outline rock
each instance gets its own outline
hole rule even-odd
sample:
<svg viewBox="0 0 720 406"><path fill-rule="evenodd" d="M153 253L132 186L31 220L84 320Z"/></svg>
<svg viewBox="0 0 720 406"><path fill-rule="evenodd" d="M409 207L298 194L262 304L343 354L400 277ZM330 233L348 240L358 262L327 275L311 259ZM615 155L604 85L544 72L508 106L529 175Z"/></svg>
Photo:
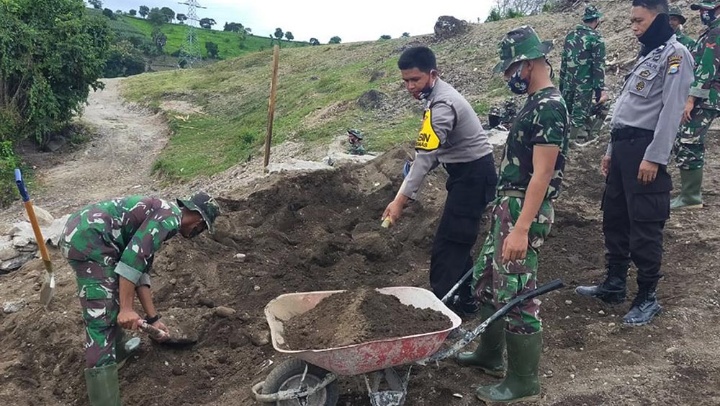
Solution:
<svg viewBox="0 0 720 406"><path fill-rule="evenodd" d="M219 317L221 317L225 318L230 317L236 313L237 312L233 309L228 307L222 306L218 306L220 307L215 308L214 314Z"/></svg>
<svg viewBox="0 0 720 406"><path fill-rule="evenodd" d="M237 332L239 333L231 334L228 338L228 346L233 349L235 349L247 345L250 341L249 337L241 332Z"/></svg>
<svg viewBox="0 0 720 406"><path fill-rule="evenodd" d="M214 302L212 299L206 298L201 298L199 299L198 300L198 304L209 308L214 308L215 306Z"/></svg>
<svg viewBox="0 0 720 406"><path fill-rule="evenodd" d="M253 345L260 347L266 345L270 343L270 332L266 330L262 330L260 331L255 331L247 334L248 338L249 338Z"/></svg>
<svg viewBox="0 0 720 406"><path fill-rule="evenodd" d="M5 273L19 269L23 265L31 260L35 257L34 253L27 254L27 253L7 261L3 261L0 265L0 274Z"/></svg>
<svg viewBox="0 0 720 406"><path fill-rule="evenodd" d="M52 372L53 376L57 377L61 375L62 373L61 369L59 364L57 365L56 365Z"/></svg>
<svg viewBox="0 0 720 406"><path fill-rule="evenodd" d="M171 373L176 376L178 376L185 375L187 371L183 368L179 366L176 366L172 368Z"/></svg>
<svg viewBox="0 0 720 406"><path fill-rule="evenodd" d="M12 259L18 256L19 254L13 247L11 242L8 242L4 244L0 244L0 261L4 261Z"/></svg>
<svg viewBox="0 0 720 406"><path fill-rule="evenodd" d="M244 262L246 258L246 255L241 253L236 253L234 257L238 262Z"/></svg>
<svg viewBox="0 0 720 406"><path fill-rule="evenodd" d="M39 206L33 204L33 209L36 218L40 226L50 226L53 222L55 220L53 216L46 210ZM26 211L24 211L24 217L29 223L30 221Z"/></svg>
<svg viewBox="0 0 720 406"><path fill-rule="evenodd" d="M11 301L3 303L3 312L7 314L9 314L17 312L23 308L26 304L26 302L22 299L18 299L20 300Z"/></svg>
<svg viewBox="0 0 720 406"><path fill-rule="evenodd" d="M672 353L676 351L677 349L678 348L673 346L666 349L667 354L668 353Z"/></svg>

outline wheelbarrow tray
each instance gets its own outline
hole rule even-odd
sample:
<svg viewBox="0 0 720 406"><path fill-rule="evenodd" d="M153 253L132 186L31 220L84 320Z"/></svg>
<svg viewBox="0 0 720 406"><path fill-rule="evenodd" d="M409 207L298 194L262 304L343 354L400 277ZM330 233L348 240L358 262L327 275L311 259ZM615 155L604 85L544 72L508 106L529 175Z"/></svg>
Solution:
<svg viewBox="0 0 720 406"><path fill-rule="evenodd" d="M283 347L285 343L283 322L312 309L323 299L334 294L344 292L344 290L307 292L284 294L272 300L264 309L271 333L272 344L276 351L295 357L339 375L358 375L424 359L438 350L445 340L450 331L460 326L462 320L431 292L425 289L414 287L387 287L376 289L381 293L397 297L401 303L423 309L429 308L441 312L451 320L452 326L443 330L408 336L376 340L352 345L315 350L290 350Z"/></svg>

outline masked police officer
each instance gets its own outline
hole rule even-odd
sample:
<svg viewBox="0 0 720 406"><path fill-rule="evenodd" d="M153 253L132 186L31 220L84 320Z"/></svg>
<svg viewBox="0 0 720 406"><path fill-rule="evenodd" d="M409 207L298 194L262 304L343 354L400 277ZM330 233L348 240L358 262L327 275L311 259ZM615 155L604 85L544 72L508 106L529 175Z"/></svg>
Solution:
<svg viewBox="0 0 720 406"><path fill-rule="evenodd" d="M606 186L602 204L607 274L606 279L599 286L581 286L576 289L577 294L598 298L607 303L616 304L624 302L626 294L626 281L630 260L638 267L638 292L629 312L623 318L624 324L636 326L648 324L661 309L656 298L656 287L661 275L663 229L670 212L671 179L666 168L693 77L693 62L689 51L678 42L668 21L668 0L633 0L631 12L631 29L643 46L637 62L626 79L615 107L611 125L611 141L601 164L601 169L606 178Z"/></svg>

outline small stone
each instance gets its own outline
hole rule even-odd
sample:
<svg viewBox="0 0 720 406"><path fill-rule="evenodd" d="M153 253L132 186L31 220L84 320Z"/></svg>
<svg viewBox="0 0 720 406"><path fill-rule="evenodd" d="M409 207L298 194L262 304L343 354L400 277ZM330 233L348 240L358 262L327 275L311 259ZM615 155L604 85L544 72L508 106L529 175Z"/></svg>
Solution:
<svg viewBox="0 0 720 406"><path fill-rule="evenodd" d="M53 376L57 377L61 375L62 373L59 363L53 370L52 372Z"/></svg>
<svg viewBox="0 0 720 406"><path fill-rule="evenodd" d="M179 366L176 366L172 368L171 373L176 376L180 376L186 374L186 370Z"/></svg>
<svg viewBox="0 0 720 406"><path fill-rule="evenodd" d="M625 354L629 354L632 352L629 350L623 350L622 353Z"/></svg>
<svg viewBox="0 0 720 406"><path fill-rule="evenodd" d="M599 310L598 313L600 315L605 315L605 312L603 310Z"/></svg>
<svg viewBox="0 0 720 406"><path fill-rule="evenodd" d="M608 327L613 327L617 324L611 322L611 323L608 324Z"/></svg>
<svg viewBox="0 0 720 406"><path fill-rule="evenodd" d="M231 316L235 314L236 310L233 309L228 307L222 306L218 306L217 308L216 306L214 313L216 316L226 318Z"/></svg>
<svg viewBox="0 0 720 406"><path fill-rule="evenodd" d="M168 361L164 361L164 365L167 366L169 366L169 362Z"/></svg>
<svg viewBox="0 0 720 406"><path fill-rule="evenodd" d="M234 258L239 262L244 262L246 258L246 254L238 253L234 255Z"/></svg>
<svg viewBox="0 0 720 406"><path fill-rule="evenodd" d="M639 374L635 374L637 375L633 375L633 378L638 379L642 376Z"/></svg>
<svg viewBox="0 0 720 406"><path fill-rule="evenodd" d="M175 285L177 282L178 281L174 278L173 278L169 280L169 282L171 285Z"/></svg>
<svg viewBox="0 0 720 406"><path fill-rule="evenodd" d="M666 349L667 354L668 353L672 353L676 351L677 349L677 347L672 346Z"/></svg>
<svg viewBox="0 0 720 406"><path fill-rule="evenodd" d="M567 305L571 305L573 303L572 300L565 300L565 304Z"/></svg>
<svg viewBox="0 0 720 406"><path fill-rule="evenodd" d="M259 285L255 285L253 289L256 291L259 291L260 290L260 286Z"/></svg>
<svg viewBox="0 0 720 406"><path fill-rule="evenodd" d="M173 263L169 263L166 269L167 269L167 271L171 272L176 270L177 266L175 262L171 262Z"/></svg>
<svg viewBox="0 0 720 406"><path fill-rule="evenodd" d="M453 395L452 396L456 398L462 399L463 397L463 395L459 393L453 393Z"/></svg>
<svg viewBox="0 0 720 406"><path fill-rule="evenodd" d="M198 304L210 308L214 308L215 306L214 302L212 299L206 298L201 298L199 299L198 300Z"/></svg>
<svg viewBox="0 0 720 406"><path fill-rule="evenodd" d="M270 333L266 329L261 331L256 331L248 334L248 338L249 338L253 345L260 347L266 345L270 343Z"/></svg>
<svg viewBox="0 0 720 406"><path fill-rule="evenodd" d="M573 379L575 379L575 374L570 374L570 378Z"/></svg>
<svg viewBox="0 0 720 406"><path fill-rule="evenodd" d="M19 311L24 307L26 303L24 300L20 299L21 300L12 301L3 303L3 312L7 314L9 314L14 313Z"/></svg>

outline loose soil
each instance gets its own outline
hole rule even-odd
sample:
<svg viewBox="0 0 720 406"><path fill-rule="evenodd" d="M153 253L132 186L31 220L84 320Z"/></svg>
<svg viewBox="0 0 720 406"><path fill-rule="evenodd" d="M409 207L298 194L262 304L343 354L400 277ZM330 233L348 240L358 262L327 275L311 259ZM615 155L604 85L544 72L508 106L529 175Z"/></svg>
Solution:
<svg viewBox="0 0 720 406"><path fill-rule="evenodd" d="M321 300L316 307L283 323L287 349L295 350L322 349L358 344L365 342L427 333L444 330L452 326L450 319L440 312L432 309L422 309L401 303L397 297L380 293L374 289L360 288L334 294Z"/></svg>
<svg viewBox="0 0 720 406"><path fill-rule="evenodd" d="M236 167L216 177L163 189L148 175L154 147L162 145L166 132L161 117L122 104L117 93L94 93L85 115L96 118L100 136L66 163L52 154L38 154L39 187L31 191L35 200L57 217L96 199L133 192L162 194L173 197L192 188L207 187L218 195L225 211L217 225L218 233L187 240L179 237L169 241L155 259L153 281L156 305L170 327L197 333L197 345L180 351L154 344L143 334L141 350L119 371L123 404L157 406L207 405L256 406L249 389L264 379L271 367L286 358L271 347L263 308L282 293L396 286L427 286L431 242L444 199L444 173L440 167L427 178L418 200L410 205L393 228L380 228L380 215L399 187L406 150L390 150L368 163L309 173L262 174L257 163ZM602 280L604 270L600 204L603 182L597 168L607 142L607 133L598 145L571 152L566 169L565 188L556 205L556 223L540 254L539 282L561 278L568 287L542 296L543 354L540 363L542 391L538 405L719 405L720 393L720 280L717 276L720 247L720 165L716 130L709 135L704 187L706 208L691 212L673 212L665 231L663 274L658 293L664 312L650 325L634 329L621 324L630 303L610 307L573 293L575 286ZM56 295L48 312L41 308L37 300L44 265L38 259L0 279L0 301L26 300L27 305L17 313L0 314L0 403L8 405L88 405L83 376L83 331L73 275L56 250L51 250L57 281ZM450 361L412 369L407 405L424 406L481 404L474 396L475 388L498 380ZM638 49L627 28L627 1L598 2L610 22L603 23L610 57L619 49L621 61ZM487 77L473 71L472 57L457 45L458 59L441 60L448 81L464 91L481 85ZM522 21L504 21L496 25L482 24L461 40L476 43L488 62L494 58L494 39ZM539 16L528 19L544 38L557 38L579 20L581 6L572 14ZM370 405L362 377L341 376L340 406ZM131 153L95 153L109 142L132 143L140 130L159 134ZM22 218L22 207L18 204L0 213L3 225ZM607 79L615 91L623 70ZM108 178L105 167L129 169ZM690 32L699 26L696 14L687 23ZM214 306L227 306L236 312L215 312ZM637 291L631 275L630 296ZM478 324L470 319L464 328Z"/></svg>

